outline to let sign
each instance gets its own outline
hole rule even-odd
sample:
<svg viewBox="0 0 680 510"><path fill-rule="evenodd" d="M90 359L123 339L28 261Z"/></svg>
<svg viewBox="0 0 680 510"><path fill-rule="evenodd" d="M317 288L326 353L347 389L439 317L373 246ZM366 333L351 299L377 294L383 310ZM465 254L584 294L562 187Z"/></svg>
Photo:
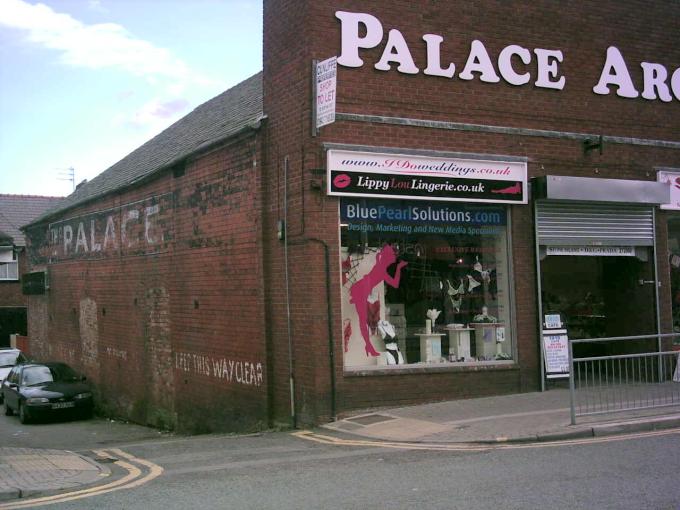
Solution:
<svg viewBox="0 0 680 510"><path fill-rule="evenodd" d="M319 128L335 121L336 90L337 78L337 57L333 57L316 64L316 127Z"/></svg>

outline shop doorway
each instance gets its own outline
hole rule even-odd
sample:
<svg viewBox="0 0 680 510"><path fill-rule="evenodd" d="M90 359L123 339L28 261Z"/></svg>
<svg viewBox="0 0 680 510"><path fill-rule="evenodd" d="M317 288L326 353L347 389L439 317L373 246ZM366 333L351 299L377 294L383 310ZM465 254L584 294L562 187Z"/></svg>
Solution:
<svg viewBox="0 0 680 510"><path fill-rule="evenodd" d="M647 335L657 333L656 282L654 275L653 252L652 247L637 247L612 255L597 256L545 255L540 263L542 298L542 309L544 314L560 314L566 326L570 338L596 338ZM626 354L656 350L656 342L651 340L576 346L575 357Z"/></svg>

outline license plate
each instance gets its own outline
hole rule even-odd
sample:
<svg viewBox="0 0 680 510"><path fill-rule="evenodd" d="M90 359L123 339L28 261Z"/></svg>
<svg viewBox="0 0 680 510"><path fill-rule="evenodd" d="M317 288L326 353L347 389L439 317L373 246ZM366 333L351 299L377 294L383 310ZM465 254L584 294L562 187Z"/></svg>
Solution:
<svg viewBox="0 0 680 510"><path fill-rule="evenodd" d="M75 402L61 402L57 403L53 403L51 407L53 408L51 409L59 409L75 407Z"/></svg>

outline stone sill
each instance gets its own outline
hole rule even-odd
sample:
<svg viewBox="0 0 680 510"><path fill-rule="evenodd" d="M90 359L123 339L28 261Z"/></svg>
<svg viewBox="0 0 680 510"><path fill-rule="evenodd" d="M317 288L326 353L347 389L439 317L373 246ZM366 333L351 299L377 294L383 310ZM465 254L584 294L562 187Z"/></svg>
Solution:
<svg viewBox="0 0 680 510"><path fill-rule="evenodd" d="M496 361L471 362L455 363L446 362L438 363L419 363L400 365L388 365L354 368L344 368L344 377L388 376L393 375L426 374L435 373L466 372L498 371L499 370L519 370L519 366L514 360L500 360Z"/></svg>

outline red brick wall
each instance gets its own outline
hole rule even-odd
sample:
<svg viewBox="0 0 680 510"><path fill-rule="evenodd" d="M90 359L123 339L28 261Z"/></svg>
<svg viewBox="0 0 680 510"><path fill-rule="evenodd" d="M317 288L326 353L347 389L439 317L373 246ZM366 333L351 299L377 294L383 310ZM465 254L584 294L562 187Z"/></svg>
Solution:
<svg viewBox="0 0 680 510"><path fill-rule="evenodd" d="M98 386L101 406L109 412L143 423L192 431L241 430L267 425L266 371L262 301L262 275L259 237L261 209L258 170L259 140L251 135L189 162L184 175L177 177L167 172L151 182L65 213L61 219L111 209L161 195L158 223L149 234L156 244L145 247L143 221L131 225L128 242L133 246L93 257L91 252L49 263L51 288L47 296L32 296L29 323L32 353L39 357L65 360L87 373Z"/></svg>
<svg viewBox="0 0 680 510"><path fill-rule="evenodd" d="M310 103L310 62L305 56L309 51L307 7L301 2L264 2L264 109L268 117L264 177L264 202L266 206L263 243L267 273L267 319L271 359L269 374L273 397L271 412L274 421L290 423L289 348L293 354L293 369L295 373L295 404L299 423L317 421L321 396L326 391L328 373L326 360L327 344L324 283L323 252L319 246L304 241L320 219L310 210L309 197L311 193L303 166L317 149L308 139ZM277 222L286 218L286 197L288 213L288 277L291 300L289 332L284 246L277 238Z"/></svg>
<svg viewBox="0 0 680 510"><path fill-rule="evenodd" d="M0 283L0 307L23 307L27 305L27 298L22 293L21 281L10 281L2 280ZM26 272L26 265L25 248L18 248L18 263L19 277Z"/></svg>
<svg viewBox="0 0 680 510"><path fill-rule="evenodd" d="M656 234L657 238L657 270L662 284L659 288L659 310L661 321L661 333L673 333L672 305L673 297L671 294L670 273L668 238L668 220L674 216L677 218L677 213L669 211L659 211L656 218L657 224ZM662 339L662 350L671 350L674 342L678 343L678 337Z"/></svg>
<svg viewBox="0 0 680 510"><path fill-rule="evenodd" d="M26 355L31 356L29 348L29 339L27 336L19 335L15 335L15 340L16 344L15 347L20 350Z"/></svg>
<svg viewBox="0 0 680 510"><path fill-rule="evenodd" d="M340 322L337 200L311 188L319 177L313 170L326 168L323 142L527 157L529 177L549 174L622 179L656 180L655 166L680 167L680 149L624 144L606 144L602 156L596 151L584 155L580 139L540 137L341 121L323 128L317 138L310 137L310 68L312 59L324 59L340 53L340 23L333 14L338 10L371 13L383 23L384 41L377 49L360 51L365 63L361 68L338 67L338 112L378 115L553 131L677 141L680 130L679 100L670 103L617 97L614 86L608 97L593 93L603 66L608 45L620 48L637 89L642 92L641 61L662 63L671 73L680 66L680 47L669 43L669 34L676 34L680 8L677 4L634 1L539 2L447 2L398 0L390 2L266 0L264 26L265 113L269 116L266 173L265 266L272 272L267 322L272 325L270 342L275 353L275 417L285 419L288 412L286 330L281 243L274 238L275 220L283 216L283 159L289 156L288 189L289 228L296 243L310 237L322 239L330 248L333 339L335 347L338 411L371 406L539 389L540 378L532 204L511 206L518 370L442 371L425 374L355 376L343 375ZM401 73L374 70L390 28L401 30L421 71L426 64L423 33L443 35L442 63L455 62L457 74L463 69L472 40L481 39L493 60L506 45L562 50L565 59L558 67L567 81L564 90L535 88L536 57L527 68L532 74L531 83L518 87L502 82L494 84ZM304 244L290 248L291 303L298 413L302 421L324 420L330 411L327 340L323 311L326 301L320 263L322 252L316 245ZM660 277L667 282L666 251L658 250ZM662 291L661 313L667 328L669 313L668 295Z"/></svg>

